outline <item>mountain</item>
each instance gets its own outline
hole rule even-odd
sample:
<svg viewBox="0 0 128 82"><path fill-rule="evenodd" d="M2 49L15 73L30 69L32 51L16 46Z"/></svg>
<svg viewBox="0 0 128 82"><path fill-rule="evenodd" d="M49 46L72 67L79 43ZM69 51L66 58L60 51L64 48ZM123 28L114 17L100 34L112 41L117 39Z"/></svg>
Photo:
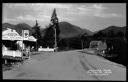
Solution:
<svg viewBox="0 0 128 82"><path fill-rule="evenodd" d="M124 35L126 32L126 26L122 27L116 26L111 26L109 27L108 27L95 33L94 36L98 36L101 37L99 36L109 37L113 37L124 36Z"/></svg>
<svg viewBox="0 0 128 82"><path fill-rule="evenodd" d="M16 25L15 25L8 23L3 23L2 26L2 31L7 30L5 29L10 28L16 30L21 36L22 34L22 30L29 30L31 36L32 32L31 29L32 27L25 23L20 23Z"/></svg>
<svg viewBox="0 0 128 82"><path fill-rule="evenodd" d="M85 29L83 29L79 27L64 21L63 22L59 22L60 33L60 37L63 38L70 38L77 37L82 34L87 33L88 36L90 33L90 31ZM43 34L44 36L45 31L47 28L45 29L41 32L43 37Z"/></svg>
<svg viewBox="0 0 128 82"><path fill-rule="evenodd" d="M22 30L29 30L30 36L32 33L32 28L31 30L32 27L25 23L20 23L15 26L15 30L21 35L22 35Z"/></svg>
<svg viewBox="0 0 128 82"><path fill-rule="evenodd" d="M2 31L6 30L8 28L14 29L15 27L15 25L9 23L5 23L3 24L2 25Z"/></svg>
<svg viewBox="0 0 128 82"><path fill-rule="evenodd" d="M91 30L85 29L81 29L83 30L83 34L86 35L93 35L95 33L90 31Z"/></svg>
<svg viewBox="0 0 128 82"><path fill-rule="evenodd" d="M81 34L82 33L82 29L77 26L71 24L67 22L61 22L59 23L60 33L60 37L64 38L68 38L77 36Z"/></svg>
<svg viewBox="0 0 128 82"><path fill-rule="evenodd" d="M107 33L108 33L108 32L113 30L115 32L113 33L118 33L119 31L124 32L125 32L126 28L126 27L113 26L111 26L103 30L101 31L103 31Z"/></svg>
<svg viewBox="0 0 128 82"><path fill-rule="evenodd" d="M69 38L76 37L82 34L86 34L89 35L93 32L88 31L90 30L80 28L80 27L74 25L64 21L63 22L59 22L60 33L60 37L63 38ZM32 27L25 23L20 23L16 25L14 25L9 23L5 23L3 24L2 25L2 31L7 29L8 28L15 29L21 36L22 34L22 30L29 30L30 32L30 36L32 33ZM42 37L43 37L47 28L43 29L40 30Z"/></svg>

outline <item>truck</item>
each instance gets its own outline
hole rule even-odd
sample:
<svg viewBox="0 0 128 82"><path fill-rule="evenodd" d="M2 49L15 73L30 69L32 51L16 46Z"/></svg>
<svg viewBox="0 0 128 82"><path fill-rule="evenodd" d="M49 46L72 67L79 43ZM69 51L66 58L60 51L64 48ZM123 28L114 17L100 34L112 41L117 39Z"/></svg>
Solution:
<svg viewBox="0 0 128 82"><path fill-rule="evenodd" d="M4 62L3 61L4 64L9 63L13 61L22 61L26 59L29 59L30 57L30 51L24 50L23 51L17 50L11 50L7 49L4 45L4 47L2 47L2 58Z"/></svg>

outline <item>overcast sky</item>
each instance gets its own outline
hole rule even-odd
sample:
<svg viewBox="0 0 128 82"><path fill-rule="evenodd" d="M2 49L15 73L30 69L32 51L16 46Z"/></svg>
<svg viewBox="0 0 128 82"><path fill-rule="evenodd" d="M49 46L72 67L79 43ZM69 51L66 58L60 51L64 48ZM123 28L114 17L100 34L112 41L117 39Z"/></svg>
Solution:
<svg viewBox="0 0 128 82"><path fill-rule="evenodd" d="M87 29L91 31L97 31L101 29L103 29L107 27L112 25L121 26L126 26L126 4L124 3L3 3L3 7L2 20L3 23L7 22L13 24L24 23L22 22L29 24L30 26L34 26L35 24L35 20L38 20L39 25L43 28L50 23L50 19L54 8L56 8L57 14L59 21L59 22L64 21L66 21L72 24L79 26L79 27Z"/></svg>

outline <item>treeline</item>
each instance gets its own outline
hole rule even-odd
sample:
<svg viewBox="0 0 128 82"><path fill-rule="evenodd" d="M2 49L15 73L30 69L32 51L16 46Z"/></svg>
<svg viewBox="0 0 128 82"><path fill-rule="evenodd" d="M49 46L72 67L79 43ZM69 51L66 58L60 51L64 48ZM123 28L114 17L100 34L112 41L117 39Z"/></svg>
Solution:
<svg viewBox="0 0 128 82"><path fill-rule="evenodd" d="M67 50L76 49L89 48L90 42L95 40L104 41L106 42L107 46L106 54L110 55L110 54L114 56L110 58L105 57L107 58L107 59L112 61L118 63L122 64L126 66L126 61L127 49L127 45L126 47L127 43L126 32L118 31L120 32L117 32L114 36L114 31L110 31L112 32L108 33L108 36L107 34L103 34L103 36L101 32L97 34L95 34L91 36L88 35L76 37L73 38L63 39L60 41L60 47L63 51L64 49Z"/></svg>
<svg viewBox="0 0 128 82"><path fill-rule="evenodd" d="M108 29L102 30L92 35L87 35L85 32L85 34L74 37L68 38L62 38L58 36L59 38L57 44L58 42L57 46L59 47L59 51L70 50L86 48L89 48L90 42L96 40L105 41L107 45L107 50L106 54L111 54L116 55L116 58L112 57L114 58L108 58L109 60L114 61L118 63L120 63L124 65L126 65L126 52L127 48L126 46L127 42L126 33L126 27L117 28L115 27L111 27ZM40 27L36 26L32 29L37 30L33 32L33 36L39 39L37 41L38 46L46 47L50 46L48 47L54 47L54 45L55 41L54 43L55 38L54 33L54 29L51 27L47 27L45 31L43 37L41 34Z"/></svg>

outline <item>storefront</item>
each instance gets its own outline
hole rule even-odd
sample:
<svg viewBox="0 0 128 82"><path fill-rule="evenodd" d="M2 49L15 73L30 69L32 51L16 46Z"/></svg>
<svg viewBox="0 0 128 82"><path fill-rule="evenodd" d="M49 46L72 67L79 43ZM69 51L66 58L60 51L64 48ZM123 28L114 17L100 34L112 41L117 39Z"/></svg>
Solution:
<svg viewBox="0 0 128 82"><path fill-rule="evenodd" d="M29 44L28 46L32 45L31 44L31 42L36 42L36 39L32 36L29 37L27 34L27 37L23 36L25 37L18 35L20 34L16 32L16 30L8 28L8 29L2 32L2 54L3 58L7 58L8 59L9 58L14 59L18 57L19 58L23 58L23 54L24 56L25 54L24 58L26 55L26 57L30 57L30 55L28 55L28 52L30 52L30 48L27 47L25 43L26 40Z"/></svg>

